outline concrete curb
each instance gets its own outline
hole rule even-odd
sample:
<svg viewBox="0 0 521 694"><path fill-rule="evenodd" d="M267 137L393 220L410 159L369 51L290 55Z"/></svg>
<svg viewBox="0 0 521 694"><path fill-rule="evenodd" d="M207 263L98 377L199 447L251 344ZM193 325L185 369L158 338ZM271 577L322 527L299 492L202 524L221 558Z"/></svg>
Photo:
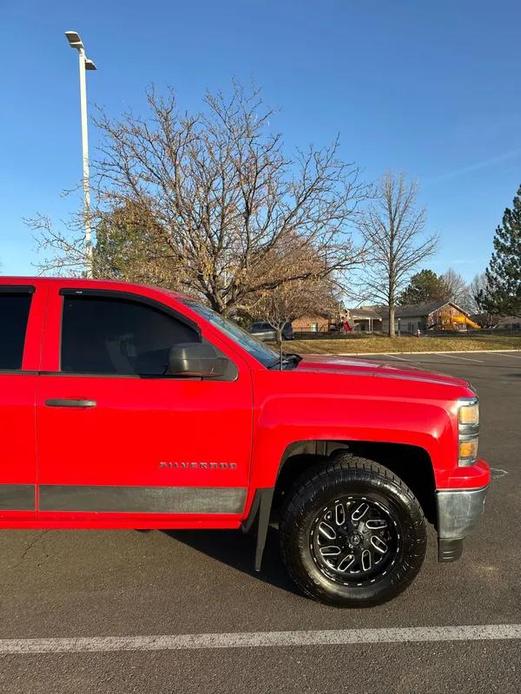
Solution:
<svg viewBox="0 0 521 694"><path fill-rule="evenodd" d="M381 352L360 352L338 353L307 353L308 356L387 356L395 354L419 355L424 354L491 354L512 353L512 352L521 354L521 350L517 349L503 349L501 350L464 350L458 351L454 350L438 351L413 351Z"/></svg>

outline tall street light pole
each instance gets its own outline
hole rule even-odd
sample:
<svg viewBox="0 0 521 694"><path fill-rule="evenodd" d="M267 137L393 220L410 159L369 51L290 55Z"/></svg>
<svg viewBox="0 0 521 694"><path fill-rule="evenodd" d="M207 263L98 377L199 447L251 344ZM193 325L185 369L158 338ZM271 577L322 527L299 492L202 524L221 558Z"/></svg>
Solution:
<svg viewBox="0 0 521 694"><path fill-rule="evenodd" d="M78 50L79 60L80 99L81 121L82 149L83 171L84 215L85 241L86 263L87 276L92 278L93 270L90 193L89 170L88 135L87 101L86 86L86 70L97 70L94 62L87 57L83 43L78 33L74 31L67 31L65 34L70 46Z"/></svg>

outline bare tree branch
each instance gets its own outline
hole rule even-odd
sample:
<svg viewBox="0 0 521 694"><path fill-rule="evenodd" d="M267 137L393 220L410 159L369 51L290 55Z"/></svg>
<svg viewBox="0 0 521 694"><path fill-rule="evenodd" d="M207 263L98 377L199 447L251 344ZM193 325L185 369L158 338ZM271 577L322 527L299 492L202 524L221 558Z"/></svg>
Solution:
<svg viewBox="0 0 521 694"><path fill-rule="evenodd" d="M161 96L151 89L147 96L149 112L145 120L128 113L115 121L101 112L96 123L103 137L95 172L94 189L97 205L93 215L98 230L103 229L104 243L97 253L99 273L144 277L151 262L150 277L157 278L159 258L164 259L160 275L170 285L204 298L217 312L230 313L257 300L259 293L288 282L305 280L318 273L289 262L283 251L288 243L313 251L321 276L340 276L362 259L351 238L351 227L357 219L359 202L367 198L370 189L360 181L357 167L339 160L337 140L321 151L311 147L292 158L286 157L281 136L271 129L272 111L264 106L258 89L250 92L235 84L229 99L222 94L206 94L203 111L193 114L179 112L173 91ZM58 252L55 261L45 268L69 267L80 261L81 253L75 239L69 242L46 225L42 227L44 244ZM109 229L115 229L113 242L118 237L130 264L125 270L114 259L118 244L108 242ZM134 244L134 259L130 261L129 244L125 242L124 228ZM102 262L101 251L113 253L108 262Z"/></svg>
<svg viewBox="0 0 521 694"><path fill-rule="evenodd" d="M413 183L408 183L403 175L386 174L380 182L377 201L369 206L360 219L359 227L366 244L367 255L364 270L364 281L367 293L375 300L383 303L388 307L389 323L389 335L394 336L394 316L397 299L413 271L421 262L434 253L438 240L435 235L423 237L425 225L425 210L416 208L417 186Z"/></svg>

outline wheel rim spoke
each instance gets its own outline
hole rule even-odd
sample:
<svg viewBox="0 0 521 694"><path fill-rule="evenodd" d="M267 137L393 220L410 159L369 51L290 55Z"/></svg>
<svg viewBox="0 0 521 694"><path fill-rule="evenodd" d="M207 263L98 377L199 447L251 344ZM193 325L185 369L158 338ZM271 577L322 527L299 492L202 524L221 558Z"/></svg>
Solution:
<svg viewBox="0 0 521 694"><path fill-rule="evenodd" d="M336 532L332 526L326 522L322 521L319 526L319 533L329 540L334 540L337 536Z"/></svg>
<svg viewBox="0 0 521 694"><path fill-rule="evenodd" d="M340 572L344 572L352 566L356 559L354 554L348 554L340 560L337 565L336 570Z"/></svg>
<svg viewBox="0 0 521 694"><path fill-rule="evenodd" d="M369 509L368 503L363 502L354 510L351 516L351 520L354 522L359 522L366 514Z"/></svg>
<svg viewBox="0 0 521 694"><path fill-rule="evenodd" d="M362 568L364 571L368 571L371 569L372 565L372 555L370 551L366 549L362 552L361 558L361 562Z"/></svg>
<svg viewBox="0 0 521 694"><path fill-rule="evenodd" d="M372 546L373 546L375 550L382 554L385 554L388 550L388 545L379 537L375 535L373 535L370 540Z"/></svg>
<svg viewBox="0 0 521 694"><path fill-rule="evenodd" d="M336 556L340 554L341 552L341 548L335 545L329 545L320 548L320 552L322 556L326 557L327 556Z"/></svg>
<svg viewBox="0 0 521 694"><path fill-rule="evenodd" d="M388 527L388 522L384 519L371 519L366 522L366 526L368 529L375 530L380 530L384 529Z"/></svg>

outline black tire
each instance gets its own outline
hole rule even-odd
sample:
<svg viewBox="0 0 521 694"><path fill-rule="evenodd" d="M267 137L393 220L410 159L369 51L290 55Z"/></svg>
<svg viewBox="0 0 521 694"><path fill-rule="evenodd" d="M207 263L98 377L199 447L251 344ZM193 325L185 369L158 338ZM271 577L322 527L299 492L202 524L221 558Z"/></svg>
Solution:
<svg viewBox="0 0 521 694"><path fill-rule="evenodd" d="M324 603L342 607L366 607L383 603L398 595L411 583L421 568L426 550L426 525L424 515L418 500L404 482L387 468L375 462L343 453L332 462L312 468L298 480L289 494L280 518L280 537L282 558L292 579L306 596Z"/></svg>

